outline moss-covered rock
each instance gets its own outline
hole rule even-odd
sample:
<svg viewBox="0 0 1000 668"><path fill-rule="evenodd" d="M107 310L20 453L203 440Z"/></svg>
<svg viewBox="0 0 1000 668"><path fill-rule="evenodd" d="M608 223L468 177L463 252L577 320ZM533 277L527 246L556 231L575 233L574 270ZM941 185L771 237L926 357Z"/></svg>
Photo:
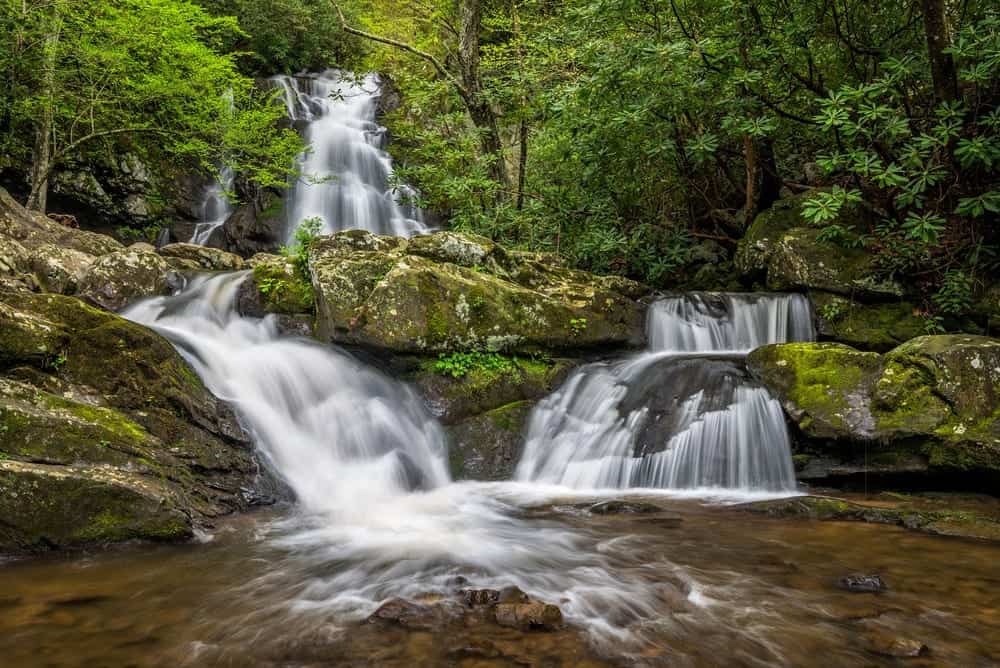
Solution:
<svg viewBox="0 0 1000 668"><path fill-rule="evenodd" d="M247 437L229 407L212 396L168 341L148 329L64 295L0 291L0 460L8 464L3 483L39 508L21 507L15 521L7 521L8 506L0 510L0 550L69 545L137 537L164 538L189 535L194 523L247 506L243 488L250 488L257 471ZM76 490L90 490L92 497L75 515L61 499L47 499L47 493L76 494ZM124 498L134 502L136 515L123 515L116 504ZM104 517L104 531L94 529L97 516Z"/></svg>
<svg viewBox="0 0 1000 668"><path fill-rule="evenodd" d="M507 480L511 479L521 452L524 427L535 402L529 401L519 401L481 413L446 429L449 436L449 453L452 475L456 480Z"/></svg>
<svg viewBox="0 0 1000 668"><path fill-rule="evenodd" d="M923 335L926 321L917 314L917 310L912 303L903 301L869 304L864 304L846 297L823 292L811 291L809 296L814 308L820 337L849 345L864 350L885 352L912 338Z"/></svg>
<svg viewBox="0 0 1000 668"><path fill-rule="evenodd" d="M1000 340L976 336L919 336L883 355L857 351L841 344L805 343L770 345L754 351L748 357L748 369L777 396L813 452L838 457L858 457L859 444L864 450L864 466L858 471L893 472L971 473L993 480L1000 474ZM924 464L914 466L915 456Z"/></svg>
<svg viewBox="0 0 1000 668"><path fill-rule="evenodd" d="M301 276L290 259L279 255L256 254L252 260L252 273L241 285L239 297L239 310L244 315L259 317L270 313L294 316L313 313L315 309L315 300L311 283Z"/></svg>
<svg viewBox="0 0 1000 668"><path fill-rule="evenodd" d="M311 246L309 264L316 298L318 335L328 340L406 353L433 353L459 350L520 351L554 350L606 346L638 345L643 340L642 306L636 299L645 290L627 279L596 276L549 265L538 259L513 258L487 240L455 233L438 233L406 241L356 231L319 239Z"/></svg>
<svg viewBox="0 0 1000 668"><path fill-rule="evenodd" d="M166 292L168 285L168 275L170 268L164 259L154 252L127 249L102 256L90 265L81 279L78 294L86 300L109 310L118 310L131 301L144 297L159 295Z"/></svg>
<svg viewBox="0 0 1000 668"><path fill-rule="evenodd" d="M902 287L894 281L878 279L874 264L874 256L861 249L847 247L819 238L820 230L808 227L801 216L801 203L815 193L809 192L778 201L756 218L739 244L735 260L738 270L749 279L763 279L768 289L775 290L809 289L856 297L885 298L900 298L903 293ZM830 221L847 229L861 229L862 210L857 207L846 207L836 220Z"/></svg>
<svg viewBox="0 0 1000 668"><path fill-rule="evenodd" d="M177 258L189 261L202 270L215 271L237 271L244 268L244 260L240 256L215 248L189 243L178 242L169 244L158 249L158 253L167 258Z"/></svg>

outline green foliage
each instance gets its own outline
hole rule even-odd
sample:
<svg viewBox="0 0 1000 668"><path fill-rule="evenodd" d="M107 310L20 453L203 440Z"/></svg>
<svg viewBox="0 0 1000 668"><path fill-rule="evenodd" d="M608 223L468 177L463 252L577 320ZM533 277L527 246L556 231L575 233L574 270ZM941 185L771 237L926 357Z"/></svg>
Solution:
<svg viewBox="0 0 1000 668"><path fill-rule="evenodd" d="M308 262L309 251L312 243L321 233L323 228L323 220L317 216L302 221L296 229L293 236L293 243L280 249L282 255L290 259L298 275L307 282L311 280Z"/></svg>
<svg viewBox="0 0 1000 668"><path fill-rule="evenodd" d="M973 297L973 280L961 270L949 270L944 276L940 288L933 297L934 302L940 312L952 316L963 316L971 309Z"/></svg>
<svg viewBox="0 0 1000 668"><path fill-rule="evenodd" d="M441 354L433 364L433 370L437 373L457 378L461 378L473 373L478 373L493 376L514 371L516 367L515 361L498 353L472 352L457 352L449 354Z"/></svg>
<svg viewBox="0 0 1000 668"><path fill-rule="evenodd" d="M569 320L569 327L571 332L574 336L578 336L586 331L588 323L587 318L575 318Z"/></svg>

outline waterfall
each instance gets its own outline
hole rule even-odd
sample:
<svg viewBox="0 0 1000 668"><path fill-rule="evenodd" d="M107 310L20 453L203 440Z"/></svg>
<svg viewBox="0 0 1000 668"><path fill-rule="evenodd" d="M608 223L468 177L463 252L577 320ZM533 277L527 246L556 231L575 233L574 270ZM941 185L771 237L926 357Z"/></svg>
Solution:
<svg viewBox="0 0 1000 668"><path fill-rule="evenodd" d="M302 176L292 186L286 206L288 220L287 235L289 240L302 220L320 218L326 233L358 228L381 234L406 237L427 231L420 209L410 204L415 192L404 185L394 183L391 158L384 149L387 139L386 130L376 122L377 103L380 95L380 82L376 76L370 74L359 79L345 73L330 71L316 75L272 77L272 82L281 88L289 117L300 127L310 148L301 158L299 166Z"/></svg>
<svg viewBox="0 0 1000 668"><path fill-rule="evenodd" d="M200 209L200 221L195 226L190 243L201 245L206 245L215 230L224 224L234 210L228 196L234 189L235 175L232 169L227 166L222 169L218 178L206 189Z"/></svg>
<svg viewBox="0 0 1000 668"><path fill-rule="evenodd" d="M623 488L631 487L680 489L721 488L748 491L790 491L796 487L789 439L780 404L747 376L741 358L752 349L768 343L814 339L809 302L800 295L714 294L704 293L666 298L651 305L647 318L648 351L628 360L587 365L574 372L562 387L537 405L530 417L524 452L515 475L520 480L557 484L582 489Z"/></svg>
<svg viewBox="0 0 1000 668"><path fill-rule="evenodd" d="M365 366L344 352L301 339L279 337L273 318L253 319L241 317L234 308L238 289L247 272L196 277L180 295L143 300L125 310L123 316L152 328L173 342L214 394L232 403L260 451L289 485L306 511L331 512L354 506L359 495L368 498L436 487L448 482L443 433L412 390Z"/></svg>

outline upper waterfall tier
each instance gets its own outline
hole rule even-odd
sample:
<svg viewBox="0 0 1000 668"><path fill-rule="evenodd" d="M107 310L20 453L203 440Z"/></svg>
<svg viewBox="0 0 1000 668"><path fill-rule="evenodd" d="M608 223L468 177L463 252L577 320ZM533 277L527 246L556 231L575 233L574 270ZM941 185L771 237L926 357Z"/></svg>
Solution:
<svg viewBox="0 0 1000 668"><path fill-rule="evenodd" d="M281 88L289 117L301 128L309 147L300 160L299 168L302 174L290 190L286 209L288 217L287 236L291 238L296 228L306 219L321 218L326 233L352 229L364 229L382 235L407 236L427 231L420 209L409 203L415 193L406 186L394 182L391 158L385 150L386 130L376 122L377 103L380 96L380 83L376 75L368 75L359 80L347 73L329 71L316 75L290 76L281 75L272 78L272 82Z"/></svg>
<svg viewBox="0 0 1000 668"><path fill-rule="evenodd" d="M802 294L785 294L689 293L660 300L651 305L647 317L647 329L650 351L682 353L724 353L745 354L765 344L795 341L809 341L815 338L809 302Z"/></svg>

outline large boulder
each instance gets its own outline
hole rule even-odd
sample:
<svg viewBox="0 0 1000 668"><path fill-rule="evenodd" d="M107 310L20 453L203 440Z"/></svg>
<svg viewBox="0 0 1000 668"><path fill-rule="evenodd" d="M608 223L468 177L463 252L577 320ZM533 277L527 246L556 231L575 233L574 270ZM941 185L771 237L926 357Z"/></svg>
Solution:
<svg viewBox="0 0 1000 668"><path fill-rule="evenodd" d="M525 426L534 405L533 401L517 401L468 418L446 429L449 439L449 457L453 479L458 480L510 480L520 458L524 437Z"/></svg>
<svg viewBox="0 0 1000 668"><path fill-rule="evenodd" d="M210 271L236 271L244 268L244 260L239 256L219 249L183 242L178 242L165 245L158 249L158 253L167 258L176 258L187 261L199 269Z"/></svg>
<svg viewBox="0 0 1000 668"><path fill-rule="evenodd" d="M318 335L327 340L404 353L431 353L470 350L521 352L586 348L600 346L637 346L643 342L643 287L624 278L600 276L549 265L540 258L515 257L487 239L445 231L408 240L373 235L363 231L351 231L317 239L310 245L309 264L316 301Z"/></svg>
<svg viewBox="0 0 1000 668"><path fill-rule="evenodd" d="M249 257L258 253L270 253L276 251L283 242L286 222L284 211L284 202L280 195L270 190L252 191L249 195L248 201L237 208L215 232L209 240L209 245L217 246L245 257Z"/></svg>
<svg viewBox="0 0 1000 668"><path fill-rule="evenodd" d="M987 481L1000 477L1000 340L977 336L919 336L885 354L861 352L841 344L821 343L774 344L754 350L748 357L748 369L780 399L811 452L833 458L839 471L897 473L927 472L945 474L972 473Z"/></svg>
<svg viewBox="0 0 1000 668"><path fill-rule="evenodd" d="M808 192L797 196L780 200L757 216L739 245L735 259L736 267L746 278L763 280L767 288L773 290L787 290L810 289L867 299L897 299L903 295L903 288L894 281L878 278L874 255L859 248L852 248L819 238L821 230L809 227L801 216L802 202L816 193ZM850 229L862 230L861 219L863 215L858 207L846 207L838 218L829 222Z"/></svg>
<svg viewBox="0 0 1000 668"><path fill-rule="evenodd" d="M50 244L42 244L31 251L29 259L30 267L37 282L44 291L65 294L74 294L79 288L80 283L89 268L95 262L96 257L87 253L71 248L66 248Z"/></svg>
<svg viewBox="0 0 1000 668"><path fill-rule="evenodd" d="M79 296L94 304L110 310L118 310L130 302L140 298L164 294L168 289L171 269L167 262L155 252L131 248L105 255L99 258L90 265L80 280L78 292Z"/></svg>
<svg viewBox="0 0 1000 668"><path fill-rule="evenodd" d="M909 340L925 333L926 319L919 314L919 310L910 302L905 301L865 304L846 297L812 290L809 295L816 318L818 334L821 339L837 341L859 349L885 352Z"/></svg>
<svg viewBox="0 0 1000 668"><path fill-rule="evenodd" d="M0 551L33 550L139 538L170 539L188 536L199 523L247 506L257 471L249 441L228 405L213 397L166 339L140 326L67 296L0 290L0 518Z"/></svg>

